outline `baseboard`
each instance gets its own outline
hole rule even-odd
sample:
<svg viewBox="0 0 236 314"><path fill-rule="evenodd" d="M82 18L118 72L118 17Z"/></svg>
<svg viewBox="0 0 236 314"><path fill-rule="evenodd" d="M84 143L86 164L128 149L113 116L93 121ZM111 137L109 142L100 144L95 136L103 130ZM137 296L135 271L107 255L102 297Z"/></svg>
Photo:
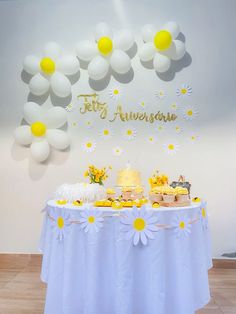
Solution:
<svg viewBox="0 0 236 314"><path fill-rule="evenodd" d="M215 259L214 257L213 262L213 266L214 268L231 269L236 269L236 259Z"/></svg>

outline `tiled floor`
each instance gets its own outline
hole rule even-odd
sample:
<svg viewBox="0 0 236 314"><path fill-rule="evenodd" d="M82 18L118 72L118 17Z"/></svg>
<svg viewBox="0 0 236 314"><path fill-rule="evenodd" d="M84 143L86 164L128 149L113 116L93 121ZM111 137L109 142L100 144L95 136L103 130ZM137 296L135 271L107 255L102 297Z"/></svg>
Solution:
<svg viewBox="0 0 236 314"><path fill-rule="evenodd" d="M39 277L41 264L41 256L35 256L31 257L27 255L8 256L0 255L0 314L38 314L43 312L45 293L46 286L42 284ZM197 314L236 314L236 269L228 269L214 268L209 272L212 300L204 309L198 311Z"/></svg>

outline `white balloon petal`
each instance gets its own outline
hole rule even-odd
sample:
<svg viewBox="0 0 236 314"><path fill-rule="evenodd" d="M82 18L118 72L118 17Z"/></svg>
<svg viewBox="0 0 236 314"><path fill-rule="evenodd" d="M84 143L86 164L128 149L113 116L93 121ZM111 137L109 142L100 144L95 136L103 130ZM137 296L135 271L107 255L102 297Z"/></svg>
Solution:
<svg viewBox="0 0 236 314"><path fill-rule="evenodd" d="M56 129L49 129L48 131L47 129L46 137L50 145L59 150L63 150L67 148L70 144L68 135L64 131Z"/></svg>
<svg viewBox="0 0 236 314"><path fill-rule="evenodd" d="M122 30L121 30L114 35L114 39L113 41L115 50L116 49L120 49L124 51L126 51L130 49L133 46L134 42L134 37L133 33L130 30L124 29Z"/></svg>
<svg viewBox="0 0 236 314"><path fill-rule="evenodd" d="M51 87L54 93L59 97L66 97L70 95L71 93L71 84L68 78L63 74L59 72L56 72L50 77Z"/></svg>
<svg viewBox="0 0 236 314"><path fill-rule="evenodd" d="M57 61L57 69L66 75L71 75L75 74L79 71L80 67L80 65L79 61L76 56L70 55L66 55L62 57Z"/></svg>
<svg viewBox="0 0 236 314"><path fill-rule="evenodd" d="M43 121L49 129L59 128L63 126L67 121L67 113L65 109L61 107L55 106L46 111L46 112L44 116Z"/></svg>
<svg viewBox="0 0 236 314"><path fill-rule="evenodd" d="M50 147L47 141L47 140L43 139L45 140L37 141L31 144L31 154L34 160L38 162L42 162L46 160L48 158L50 151Z"/></svg>
<svg viewBox="0 0 236 314"><path fill-rule="evenodd" d="M180 32L180 28L178 24L176 22L172 21L171 21L169 22L168 22L164 25L163 30L166 30L170 32L172 36L173 40L174 39L178 36Z"/></svg>
<svg viewBox="0 0 236 314"><path fill-rule="evenodd" d="M108 72L109 68L109 64L108 63L103 57L99 56L97 56L89 63L88 70L89 77L94 80L99 80L105 77Z"/></svg>
<svg viewBox="0 0 236 314"><path fill-rule="evenodd" d="M35 75L31 78L31 79L29 83L29 88L31 93L37 96L40 96L44 94L49 90L49 85L50 87L49 81L45 78L39 73Z"/></svg>
<svg viewBox="0 0 236 314"><path fill-rule="evenodd" d="M20 144L21 145L28 145L32 143L32 140L33 138L30 126L26 125L21 125L23 126L18 127L15 131L14 135L16 142Z"/></svg>
<svg viewBox="0 0 236 314"><path fill-rule="evenodd" d="M142 37L144 42L152 42L154 39L154 35L155 37L156 30L154 26L150 24L148 24L144 26L141 31Z"/></svg>
<svg viewBox="0 0 236 314"><path fill-rule="evenodd" d="M160 73L166 72L170 67L171 62L169 58L167 56L157 53L156 53L153 61L153 65L156 71Z"/></svg>
<svg viewBox="0 0 236 314"><path fill-rule="evenodd" d="M112 31L109 26L109 25L103 22L101 22L97 24L95 28L94 35L94 36L97 42L101 37L108 37L112 38L113 36Z"/></svg>
<svg viewBox="0 0 236 314"><path fill-rule="evenodd" d="M153 59L156 52L156 50L153 43L151 42L147 42L149 43L144 43L139 50L139 56L141 60L145 62L149 61Z"/></svg>
<svg viewBox="0 0 236 314"><path fill-rule="evenodd" d="M53 42L49 42L45 45L44 50L44 55L45 57L49 57L55 60L56 59L60 56L61 52L61 48L57 43Z"/></svg>
<svg viewBox="0 0 236 314"><path fill-rule="evenodd" d="M34 75L40 71L40 59L38 57L31 55L27 56L26 56L23 62L23 69L28 73L32 75Z"/></svg>
<svg viewBox="0 0 236 314"><path fill-rule="evenodd" d="M182 41L178 40L173 40L173 43L171 49L172 49L172 53L171 58L174 60L180 60L185 54L186 50L185 45Z"/></svg>
<svg viewBox="0 0 236 314"><path fill-rule="evenodd" d="M118 73L120 74L124 74L128 72L130 70L131 66L131 61L129 57L124 51L120 50L114 50L114 51L110 59L110 64L113 70Z"/></svg>
<svg viewBox="0 0 236 314"><path fill-rule="evenodd" d="M27 122L27 123L31 124L38 121L41 121L42 117L42 108L37 104L33 102L27 102L24 106L23 112L24 118Z"/></svg>
<svg viewBox="0 0 236 314"><path fill-rule="evenodd" d="M77 44L76 48L77 54L80 59L84 61L91 61L94 57L98 55L98 51L97 44L88 40L84 40Z"/></svg>

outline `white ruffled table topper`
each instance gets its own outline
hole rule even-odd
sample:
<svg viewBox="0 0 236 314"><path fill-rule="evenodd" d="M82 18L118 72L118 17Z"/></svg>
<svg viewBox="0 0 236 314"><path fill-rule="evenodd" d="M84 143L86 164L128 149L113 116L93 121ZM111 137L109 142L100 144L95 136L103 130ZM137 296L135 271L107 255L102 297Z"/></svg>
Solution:
<svg viewBox="0 0 236 314"><path fill-rule="evenodd" d="M54 201L49 201L45 209L45 218L41 238L40 248L43 253L43 259L41 277L43 281L47 283L47 291L45 309L46 314L156 314L192 314L209 302L210 298L208 279L208 270L212 265L210 236L206 203L195 203L188 207L178 208L162 208L154 209L147 205L140 209L136 208L117 210L109 208L97 208L87 205L79 207L68 204L59 205Z"/></svg>

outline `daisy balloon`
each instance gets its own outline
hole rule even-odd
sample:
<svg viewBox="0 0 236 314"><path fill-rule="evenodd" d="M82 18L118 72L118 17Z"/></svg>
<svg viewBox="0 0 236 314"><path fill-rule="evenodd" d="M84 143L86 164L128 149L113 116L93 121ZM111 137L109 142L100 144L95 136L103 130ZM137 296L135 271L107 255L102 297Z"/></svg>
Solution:
<svg viewBox="0 0 236 314"><path fill-rule="evenodd" d="M84 61L89 62L88 67L88 73L90 78L94 80L100 80L104 78L107 74L110 67L114 70L113 71L119 74L124 74L128 72L131 68L131 61L129 56L126 52L133 46L134 42L134 37L132 33L128 30L121 30L113 35L112 31L109 26L105 23L100 23L96 25L94 35L96 41L87 41L89 40L81 41L77 46L77 54L80 59Z"/></svg>
<svg viewBox="0 0 236 314"><path fill-rule="evenodd" d="M34 160L38 162L42 162L46 160L50 153L50 146L54 147L55 149L62 150L66 149L69 145L69 138L66 132L60 129L67 121L67 114L66 110L60 107L53 107L45 111L41 106L33 102L29 102L24 105L24 118L28 125L23 125L18 127L15 131L15 140L21 145L28 146L30 145L31 154Z"/></svg>
<svg viewBox="0 0 236 314"><path fill-rule="evenodd" d="M102 228L104 219L102 216L102 215L101 211L90 209L89 208L84 210L83 210L80 215L81 228L86 232L93 233L97 232Z"/></svg>
<svg viewBox="0 0 236 314"><path fill-rule="evenodd" d="M144 26L142 29L142 36L144 43L139 50L139 56L141 61L145 62L152 61L155 70L160 73L165 72L169 69L171 64L171 60L179 60L184 56L185 52L185 44L181 41L176 39L180 32L180 28L176 22L167 22L161 30L157 31L155 27L149 24Z"/></svg>
<svg viewBox="0 0 236 314"><path fill-rule="evenodd" d="M132 211L126 211L124 214L125 216L121 218L122 228L123 233L124 231L125 237L128 240L132 239L134 245L136 245L141 241L142 245L146 245L148 241L148 239L154 239L154 232L155 232L159 231L158 226L157 228L156 224L158 220L157 216L153 216L153 211L147 210L143 207L139 210L137 207L133 207Z"/></svg>
<svg viewBox="0 0 236 314"><path fill-rule="evenodd" d="M54 42L50 42L45 45L42 57L38 57L33 55L29 55L24 59L23 64L23 68L28 74L33 75L29 83L29 88L31 93L39 97L49 91L50 87L55 94L59 97L68 97L71 93L71 83L67 76L73 75L79 72L80 68L80 64L78 59L74 55L68 54L62 55L60 46Z"/></svg>

